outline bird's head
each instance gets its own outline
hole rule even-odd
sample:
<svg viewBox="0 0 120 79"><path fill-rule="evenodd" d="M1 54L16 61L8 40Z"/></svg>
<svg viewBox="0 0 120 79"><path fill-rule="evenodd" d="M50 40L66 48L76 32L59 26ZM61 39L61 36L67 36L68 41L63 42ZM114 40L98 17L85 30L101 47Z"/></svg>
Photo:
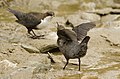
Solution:
<svg viewBox="0 0 120 79"><path fill-rule="evenodd" d="M60 23L56 22L57 24L57 30L61 30L65 29L64 26L58 24Z"/></svg>
<svg viewBox="0 0 120 79"><path fill-rule="evenodd" d="M71 22L70 23L68 19L65 23L66 28L67 27L71 27L74 28L73 24Z"/></svg>
<svg viewBox="0 0 120 79"><path fill-rule="evenodd" d="M51 11L47 11L49 12L46 12L47 16L55 16L55 13Z"/></svg>

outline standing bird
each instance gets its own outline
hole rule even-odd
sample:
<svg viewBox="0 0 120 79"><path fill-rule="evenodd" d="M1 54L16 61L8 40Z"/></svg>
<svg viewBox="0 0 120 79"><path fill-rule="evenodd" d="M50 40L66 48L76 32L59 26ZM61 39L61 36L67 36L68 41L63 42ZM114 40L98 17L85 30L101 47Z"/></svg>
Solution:
<svg viewBox="0 0 120 79"><path fill-rule="evenodd" d="M33 29L39 29L38 25L43 23L49 20L55 15L54 12L52 12L40 13L34 12L24 13L19 11L8 8L8 11L15 15L17 19L16 22L26 27L27 29L29 34L36 38L36 37L40 37L38 36L34 33ZM32 30L32 34L31 32Z"/></svg>
<svg viewBox="0 0 120 79"><path fill-rule="evenodd" d="M63 28L63 26L58 24L57 25L57 34L58 36L57 43L60 50L63 54L67 61L64 67L63 68L64 70L69 62L69 59L73 59L78 58L79 62L79 71L80 69L80 65L81 63L80 58L85 56L88 48L87 45L90 38L91 37L87 36L83 39L81 43L78 42L76 33L74 31L67 29Z"/></svg>
<svg viewBox="0 0 120 79"><path fill-rule="evenodd" d="M93 22L83 23L79 25L75 26L70 22L69 21L68 19L65 24L67 27L72 27L72 29L77 35L77 40L79 41L83 39L84 37L85 39L85 35L86 36L88 31L96 26Z"/></svg>

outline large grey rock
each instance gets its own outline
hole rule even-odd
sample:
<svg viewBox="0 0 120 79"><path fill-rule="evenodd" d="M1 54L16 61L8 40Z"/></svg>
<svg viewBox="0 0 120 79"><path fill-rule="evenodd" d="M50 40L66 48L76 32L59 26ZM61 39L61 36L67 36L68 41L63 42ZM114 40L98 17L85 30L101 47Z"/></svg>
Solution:
<svg viewBox="0 0 120 79"><path fill-rule="evenodd" d="M119 22L120 15L107 15L101 18L102 26L100 27L120 27L120 20Z"/></svg>
<svg viewBox="0 0 120 79"><path fill-rule="evenodd" d="M101 19L100 16L99 16L95 14L82 12L80 13L79 13L82 19L88 20L91 21L97 21Z"/></svg>

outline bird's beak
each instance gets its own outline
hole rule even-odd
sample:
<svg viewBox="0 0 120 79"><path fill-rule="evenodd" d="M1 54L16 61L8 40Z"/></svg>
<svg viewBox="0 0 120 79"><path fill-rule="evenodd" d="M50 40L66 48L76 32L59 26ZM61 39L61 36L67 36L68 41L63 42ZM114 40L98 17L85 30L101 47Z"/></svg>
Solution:
<svg viewBox="0 0 120 79"><path fill-rule="evenodd" d="M55 15L51 16L54 17L55 17Z"/></svg>
<svg viewBox="0 0 120 79"><path fill-rule="evenodd" d="M59 25L58 21L57 23L56 21L57 25L58 27Z"/></svg>

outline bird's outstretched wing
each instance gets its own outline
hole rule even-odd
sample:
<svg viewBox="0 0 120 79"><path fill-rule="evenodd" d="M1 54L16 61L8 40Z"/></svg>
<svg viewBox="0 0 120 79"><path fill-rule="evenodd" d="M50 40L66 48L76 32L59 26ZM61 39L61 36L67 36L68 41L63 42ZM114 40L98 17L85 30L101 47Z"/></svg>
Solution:
<svg viewBox="0 0 120 79"><path fill-rule="evenodd" d="M83 23L73 28L72 30L75 31L76 35L77 33L77 39L80 40L81 40L86 37L88 31L97 25L93 24L95 23L90 22L88 23Z"/></svg>

